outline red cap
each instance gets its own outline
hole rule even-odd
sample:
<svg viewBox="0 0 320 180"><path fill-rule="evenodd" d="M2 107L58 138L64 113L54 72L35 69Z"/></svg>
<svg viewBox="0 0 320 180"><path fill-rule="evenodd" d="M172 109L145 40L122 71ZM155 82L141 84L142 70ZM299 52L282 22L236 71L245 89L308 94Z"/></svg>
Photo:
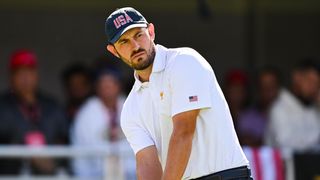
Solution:
<svg viewBox="0 0 320 180"><path fill-rule="evenodd" d="M37 57L35 53L29 50L23 49L14 52L11 57L9 67L10 65L10 70L14 70L20 67L24 67L35 68L37 67Z"/></svg>
<svg viewBox="0 0 320 180"><path fill-rule="evenodd" d="M236 84L247 85L248 81L247 75L246 75L244 71L238 69L234 69L234 70L229 71L226 77L226 83L229 84Z"/></svg>

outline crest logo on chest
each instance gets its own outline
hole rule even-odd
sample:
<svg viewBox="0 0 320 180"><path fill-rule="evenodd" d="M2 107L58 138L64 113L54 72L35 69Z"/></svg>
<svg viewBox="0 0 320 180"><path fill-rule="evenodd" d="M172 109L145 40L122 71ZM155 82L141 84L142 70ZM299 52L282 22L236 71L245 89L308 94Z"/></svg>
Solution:
<svg viewBox="0 0 320 180"><path fill-rule="evenodd" d="M163 100L164 94L162 90L160 93L160 99Z"/></svg>

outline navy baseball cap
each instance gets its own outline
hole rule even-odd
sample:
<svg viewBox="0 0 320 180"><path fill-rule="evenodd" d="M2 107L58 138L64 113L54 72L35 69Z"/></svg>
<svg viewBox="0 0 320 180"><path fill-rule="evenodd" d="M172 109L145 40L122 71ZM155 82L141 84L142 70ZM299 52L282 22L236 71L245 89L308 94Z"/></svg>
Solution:
<svg viewBox="0 0 320 180"><path fill-rule="evenodd" d="M105 32L108 38L108 42L112 44L116 42L120 37L123 34L130 29L138 27L147 27L148 22L146 20L138 11L131 7L123 7L125 8L118 9L111 14L106 20L105 25Z"/></svg>

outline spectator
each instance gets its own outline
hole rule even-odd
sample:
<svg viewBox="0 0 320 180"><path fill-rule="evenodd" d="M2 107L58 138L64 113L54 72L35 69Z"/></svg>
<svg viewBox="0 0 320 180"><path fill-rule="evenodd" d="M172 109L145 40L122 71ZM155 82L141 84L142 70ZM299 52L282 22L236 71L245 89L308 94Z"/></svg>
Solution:
<svg viewBox="0 0 320 180"><path fill-rule="evenodd" d="M244 109L246 106L248 101L247 97L248 93L248 80L247 76L244 71L237 69L228 72L226 76L225 83L224 91L230 110L235 126L236 130L237 130L238 121L239 115Z"/></svg>
<svg viewBox="0 0 320 180"><path fill-rule="evenodd" d="M319 112L320 112L320 90L318 93L317 100L317 104Z"/></svg>
<svg viewBox="0 0 320 180"><path fill-rule="evenodd" d="M318 107L318 110L320 114L320 90L318 91L318 95L317 95L317 107ZM318 69L320 71L320 64L318 63ZM319 79L320 79L320 73L319 73ZM319 62L319 61L318 61Z"/></svg>
<svg viewBox="0 0 320 180"><path fill-rule="evenodd" d="M130 148L125 139L120 128L120 113L125 99L121 95L121 83L118 71L108 69L104 69L98 71L95 85L96 89L96 96L89 98L81 108L75 118L73 129L71 133L73 146L77 146L98 147L102 145L107 145L113 142L117 142L122 141ZM73 167L75 175L87 177L99 177L103 176L103 160L100 158L92 158L80 159L74 159ZM135 168L130 172L135 173ZM133 168L136 165L131 163Z"/></svg>
<svg viewBox="0 0 320 180"><path fill-rule="evenodd" d="M238 128L238 135L240 139L241 144L255 147L263 145L264 140L264 136L266 127L269 120L269 111L272 104L277 97L279 93L280 85L279 74L277 70L271 67L268 67L261 70L258 75L257 80L257 101L253 105L253 106L249 108L239 115Z"/></svg>
<svg viewBox="0 0 320 180"><path fill-rule="evenodd" d="M319 73L314 62L310 61L303 61L296 67L294 69L291 75L292 84L290 90L282 90L274 105L271 110L271 116L267 138L268 144L279 147L284 147L296 150L303 150L311 148L319 142L320 130L320 118L315 106L315 101L319 90L320 84Z"/></svg>
<svg viewBox="0 0 320 180"><path fill-rule="evenodd" d="M72 64L65 69L62 74L62 79L65 93L66 103L66 110L68 119L70 124L71 124L74 119L74 117L81 105L85 102L88 97L92 95L92 83L91 73L89 69L83 65L81 64Z"/></svg>
<svg viewBox="0 0 320 180"><path fill-rule="evenodd" d="M19 50L12 55L9 65L10 73L10 89L0 97L0 144L9 145L31 145L40 146L52 144L58 144L63 143L67 135L67 128L64 113L57 103L47 96L39 92L37 87L38 83L37 58L35 54L28 50ZM0 165L0 174L17 174L21 172L22 164L29 164L32 173L37 174L51 174L55 173L56 163L53 159L33 157L27 163L20 160L1 159Z"/></svg>

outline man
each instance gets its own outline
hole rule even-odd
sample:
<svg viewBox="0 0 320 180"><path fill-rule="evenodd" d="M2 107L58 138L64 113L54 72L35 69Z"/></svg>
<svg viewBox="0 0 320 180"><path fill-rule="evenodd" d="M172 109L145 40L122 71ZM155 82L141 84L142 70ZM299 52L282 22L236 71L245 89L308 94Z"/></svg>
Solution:
<svg viewBox="0 0 320 180"><path fill-rule="evenodd" d="M320 87L319 71L315 62L310 60L306 60L298 63L298 64L293 70L291 74L291 87L289 90L285 89L281 90L279 96L276 100L271 110L269 127L266 136L266 142L270 145L283 148L289 148L295 150L304 150L309 149L319 144L320 134L320 118L319 113L316 107L316 100Z"/></svg>
<svg viewBox="0 0 320 180"><path fill-rule="evenodd" d="M239 114L239 118L237 122L237 133L241 144L244 145L258 147L263 145L264 143L267 126L269 119L269 115L270 109L275 101L279 94L280 88L280 76L276 68L270 67L266 67L258 72L256 80L255 86L257 90L257 97L253 104L248 108L243 111Z"/></svg>
<svg viewBox="0 0 320 180"><path fill-rule="evenodd" d="M124 136L120 128L120 113L125 99L122 95L121 90L121 78L119 73L115 69L105 68L98 69L96 74L95 89L96 96L89 98L80 109L76 115L71 134L71 139L74 146L82 147L86 146L97 147L111 144L109 143L117 142L124 148L130 148L124 137ZM101 178L104 174L103 166L103 161L100 157L94 158L78 158L73 161L73 168L75 175L89 178L90 177ZM134 157L129 156L130 158L126 160L124 164L126 176L126 179L134 179L135 165ZM120 159L116 158L111 158L108 160L116 160L112 162L119 163ZM111 178L112 174L108 170L107 174L109 178L113 179L115 178ZM119 174L119 168L117 173L116 169L112 173ZM108 169L112 169L111 165Z"/></svg>
<svg viewBox="0 0 320 180"><path fill-rule="evenodd" d="M13 145L43 146L47 145L60 144L64 143L67 136L67 127L65 115L62 110L54 100L38 92L38 66L36 54L29 50L19 50L12 54L9 64L10 78L10 89L6 92L0 95L0 144ZM21 168L27 164L30 166L31 173L36 174L54 174L57 169L57 164L54 159L48 158L32 157L29 161L15 160L4 160L0 161L1 166L0 170L0 174L17 174L21 172Z"/></svg>
<svg viewBox="0 0 320 180"><path fill-rule="evenodd" d="M107 49L114 55L119 58L135 70L135 83L123 107L121 118L121 126L128 140L136 155L138 179L144 180L157 179L169 180L182 179L250 179L250 172L248 162L241 149L232 123L232 119L226 102L210 65L201 55L191 48L168 49L160 45L154 45L155 33L153 24L147 22L145 18L136 10L130 7L116 10L106 19L106 32L108 39Z"/></svg>
<svg viewBox="0 0 320 180"><path fill-rule="evenodd" d="M66 107L65 107L69 124L73 124L74 117L77 112L81 106L92 94L92 85L91 83L92 79L90 69L88 69L85 65L76 63L69 66L63 71L62 75L63 87L65 91Z"/></svg>

